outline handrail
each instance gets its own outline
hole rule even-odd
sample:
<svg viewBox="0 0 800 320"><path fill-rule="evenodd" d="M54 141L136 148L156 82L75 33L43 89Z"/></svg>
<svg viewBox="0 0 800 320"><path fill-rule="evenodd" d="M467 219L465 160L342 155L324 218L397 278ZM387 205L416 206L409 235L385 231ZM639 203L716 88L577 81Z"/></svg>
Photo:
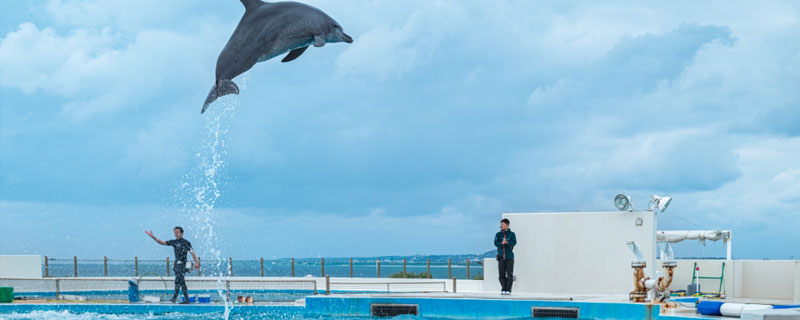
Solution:
<svg viewBox="0 0 800 320"><path fill-rule="evenodd" d="M297 273L325 276L326 275L360 277L383 277L425 270L428 278L449 279L454 277L471 280L474 268L479 268L477 274L481 274L482 265L471 264L472 260L467 259L449 264L445 261L397 259L388 260L384 259L330 258L319 259L313 258L249 259L235 260L230 257L217 264L205 260L197 275L222 272L226 275L253 276L293 276ZM127 275L138 276L142 273L155 273L168 276L172 273L172 259L168 257L161 259L140 259L136 256L131 259L118 259L103 257L103 259L80 259L76 256L69 258L55 258L44 256L43 273L45 277L58 276L68 276L77 277L85 275L94 276L112 276Z"/></svg>
<svg viewBox="0 0 800 320"><path fill-rule="evenodd" d="M440 281L390 281L372 282L374 281L366 282L330 282L329 284L331 288L335 285L358 285L362 286L377 285L386 285L386 292L390 294L392 285L419 285L442 284L442 292L447 292L447 281ZM431 292L429 291L419 291L422 292Z"/></svg>

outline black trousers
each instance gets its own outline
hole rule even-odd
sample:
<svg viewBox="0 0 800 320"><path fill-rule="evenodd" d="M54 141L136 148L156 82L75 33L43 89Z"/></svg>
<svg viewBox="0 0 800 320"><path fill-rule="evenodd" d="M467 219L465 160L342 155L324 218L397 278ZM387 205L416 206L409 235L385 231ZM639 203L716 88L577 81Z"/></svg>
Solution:
<svg viewBox="0 0 800 320"><path fill-rule="evenodd" d="M514 259L498 259L499 281L503 291L511 292L513 281Z"/></svg>
<svg viewBox="0 0 800 320"><path fill-rule="evenodd" d="M173 266L173 270L175 274L175 287L174 291L173 300L177 298L179 290L183 290L183 294L188 302L188 289L186 285L184 273L185 273L185 263L178 263L176 262Z"/></svg>

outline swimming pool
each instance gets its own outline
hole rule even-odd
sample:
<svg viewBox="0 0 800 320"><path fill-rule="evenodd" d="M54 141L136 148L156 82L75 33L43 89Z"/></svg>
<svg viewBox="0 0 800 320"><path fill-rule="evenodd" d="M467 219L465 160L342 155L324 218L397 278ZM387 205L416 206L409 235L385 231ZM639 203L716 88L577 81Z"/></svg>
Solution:
<svg viewBox="0 0 800 320"><path fill-rule="evenodd" d="M571 310L581 319L659 319L659 305L652 305L618 302L607 302L535 300L494 298L466 296L455 294L397 296L389 295L357 294L359 295L328 295L310 296L305 299L305 305L245 305L235 306L231 311L231 319L369 319L377 307L384 306L413 306L419 317L402 316L399 318L428 319L530 319L534 310ZM9 319L166 319L219 319L223 317L225 307L220 305L120 304L14 304L0 306L0 316Z"/></svg>
<svg viewBox="0 0 800 320"><path fill-rule="evenodd" d="M180 319L195 320L215 320L224 318L222 313L191 314L179 313L153 314L110 314L88 313L74 313L66 311L36 311L28 313L16 313L0 315L0 318L11 320L53 320L57 319L72 320L139 320L143 319L154 320L176 320ZM352 319L355 317L333 317L305 316L301 314L261 314L259 315L232 315L229 319L233 320L244 319L290 319L295 320L318 319ZM425 319L415 317L413 319ZM358 317L367 319L368 317Z"/></svg>

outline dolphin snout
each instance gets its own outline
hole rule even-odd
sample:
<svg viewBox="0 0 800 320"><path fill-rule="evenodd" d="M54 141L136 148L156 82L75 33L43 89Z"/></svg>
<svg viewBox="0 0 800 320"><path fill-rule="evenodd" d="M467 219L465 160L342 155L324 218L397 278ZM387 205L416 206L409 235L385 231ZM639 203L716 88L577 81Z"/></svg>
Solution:
<svg viewBox="0 0 800 320"><path fill-rule="evenodd" d="M343 37L343 41L347 43L352 43L353 41L352 37L351 37L348 35L342 32Z"/></svg>

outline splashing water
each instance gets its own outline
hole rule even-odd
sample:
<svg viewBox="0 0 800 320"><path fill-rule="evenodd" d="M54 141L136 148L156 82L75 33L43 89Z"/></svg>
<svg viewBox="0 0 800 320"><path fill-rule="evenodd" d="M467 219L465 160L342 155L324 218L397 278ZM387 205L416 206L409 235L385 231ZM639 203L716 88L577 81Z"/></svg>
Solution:
<svg viewBox="0 0 800 320"><path fill-rule="evenodd" d="M215 232L219 210L215 209L216 204L221 195L220 187L224 181L223 173L226 163L224 158L227 153L225 149L231 124L235 116L235 110L240 104L238 99L234 96L227 99L220 99L214 111L205 113L205 132L195 156L197 164L190 172L183 176L178 195L182 197L181 201L182 206L181 211L190 221L190 228L196 236L200 245L194 247L201 257L210 257L212 265L208 266L201 261L205 274L217 276L217 293L224 298L225 306L224 318L228 319L232 306L227 295L224 277L229 274L230 266L223 268L223 260L222 252L217 246L220 240Z"/></svg>
<svg viewBox="0 0 800 320"><path fill-rule="evenodd" d="M225 149L231 126L235 117L235 112L241 103L236 95L230 95L219 99L214 108L202 116L205 120L204 132L195 155L197 165L182 177L182 182L176 193L182 206L181 211L190 222L190 226L199 241L200 246L195 245L195 250L200 253L198 258L211 256L213 265L209 267L201 261L205 274L217 276L216 286L217 292L224 300L225 306L224 319L228 319L232 308L232 304L228 295L224 277L230 274L230 265L223 269L223 260L222 252L217 246L219 239L214 229L217 224L217 216L221 213L215 208L217 201L221 195L220 186L224 181L223 173L226 163L223 157L228 153ZM242 75L241 90L247 87L248 72Z"/></svg>

